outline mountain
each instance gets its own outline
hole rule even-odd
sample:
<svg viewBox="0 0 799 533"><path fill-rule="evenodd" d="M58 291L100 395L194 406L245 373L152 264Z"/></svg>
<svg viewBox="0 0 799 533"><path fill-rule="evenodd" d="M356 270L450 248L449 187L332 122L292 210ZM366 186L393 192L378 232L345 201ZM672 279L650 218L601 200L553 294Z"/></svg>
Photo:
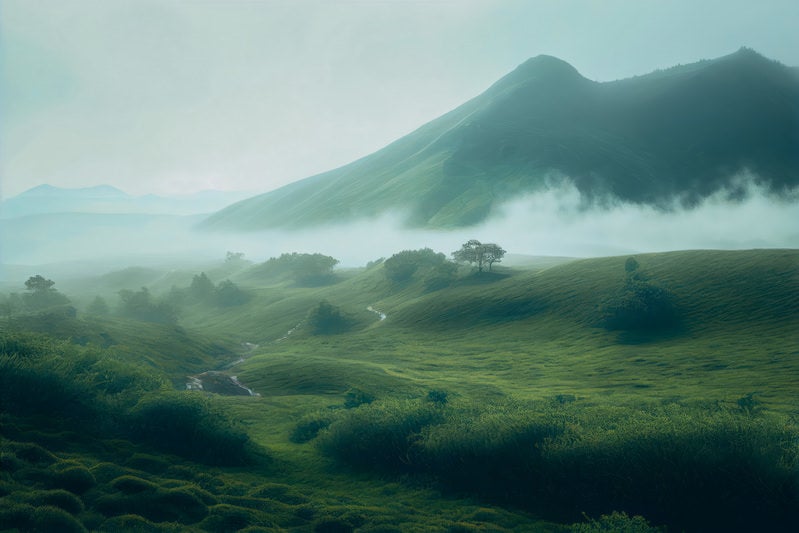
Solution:
<svg viewBox="0 0 799 533"><path fill-rule="evenodd" d="M62 213L126 213L188 215L214 212L226 206L249 196L247 192L215 191L202 191L190 194L173 196L158 196L154 195L132 196L112 186L105 185L83 188L64 188L43 184L0 202L0 218L6 219L23 216Z"/></svg>
<svg viewBox="0 0 799 533"><path fill-rule="evenodd" d="M797 71L744 48L730 55L618 81L600 83L585 78L569 64L554 57L540 56L530 59L475 98L382 149L352 163L229 206L208 218L201 226L208 229L246 230L313 226L400 211L411 226L440 228L466 226L482 221L502 203L568 178L586 198L610 196L622 201L669 206L676 199L689 206L721 188L740 185L739 174L753 175L756 181L778 192L799 185L799 77Z"/></svg>

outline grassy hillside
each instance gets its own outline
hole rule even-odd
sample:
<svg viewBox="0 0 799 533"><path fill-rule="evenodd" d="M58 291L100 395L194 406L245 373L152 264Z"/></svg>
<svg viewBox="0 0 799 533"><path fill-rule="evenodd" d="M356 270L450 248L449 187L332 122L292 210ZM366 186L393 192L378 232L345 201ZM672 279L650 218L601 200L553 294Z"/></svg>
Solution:
<svg viewBox="0 0 799 533"><path fill-rule="evenodd" d="M612 82L598 83L586 79L567 63L545 55L530 59L479 96L381 150L347 165L230 206L201 223L205 229L249 230L311 226L399 212L411 225L441 228L468 226L482 221L505 201L552 184L567 175L586 197L609 195L622 201L670 206L675 199L690 205L724 187L736 188L735 176L744 171L756 175L758 182L778 192L799 185L799 143L796 118L799 108L799 85L792 70L744 48L728 56Z"/></svg>
<svg viewBox="0 0 799 533"><path fill-rule="evenodd" d="M222 272L251 296L246 302L226 308L192 299L185 284L170 293L182 303L177 325L49 311L8 316L0 324L4 338L3 473L0 479L1 517L24 531L56 524L63 528L172 530L325 531L547 531L652 530L640 516L678 531L782 530L790 524L799 499L795 478L799 460L796 385L799 380L799 250L752 250L731 252L692 251L577 260L522 269L500 268L478 276L463 268L449 286L431 291L420 274L398 283L387 278L383 264L337 274L320 286L304 287L285 277L266 277L257 265ZM228 396L170 389L184 386L178 376L227 366L226 370L259 396ZM308 313L324 299L351 320L336 334L315 334ZM609 314L658 310L659 297L669 304L669 321L608 321ZM244 466L219 464L220 457L198 452L235 442ZM130 271L118 280L158 278L150 272ZM47 392L30 404L20 401L32 387ZM172 274L187 285L199 271ZM64 482L67 469L86 483ZM184 422L170 434L167 429L177 415ZM595 520L575 527L585 512Z"/></svg>

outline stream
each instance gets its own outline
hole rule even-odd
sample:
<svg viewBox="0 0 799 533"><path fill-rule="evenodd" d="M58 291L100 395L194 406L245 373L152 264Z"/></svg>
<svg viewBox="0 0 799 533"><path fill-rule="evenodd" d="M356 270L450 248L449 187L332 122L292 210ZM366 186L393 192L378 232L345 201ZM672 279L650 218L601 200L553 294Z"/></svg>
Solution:
<svg viewBox="0 0 799 533"><path fill-rule="evenodd" d="M244 351L238 359L224 366L222 370L211 370L187 377L186 390L198 390L222 395L245 396L261 396L250 388L241 383L236 376L227 374L224 370L229 370L247 359L260 345L248 342L241 342ZM292 335L304 322L300 322L287 331L285 335L274 341L276 343L282 342ZM376 314L381 322L387 318L386 314L376 309L372 306L367 306L367 310Z"/></svg>

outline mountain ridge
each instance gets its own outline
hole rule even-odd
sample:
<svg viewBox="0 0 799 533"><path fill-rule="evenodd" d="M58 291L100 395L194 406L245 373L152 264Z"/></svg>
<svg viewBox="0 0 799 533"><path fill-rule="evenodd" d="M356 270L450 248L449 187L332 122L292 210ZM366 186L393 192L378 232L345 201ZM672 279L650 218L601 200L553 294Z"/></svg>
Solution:
<svg viewBox="0 0 799 533"><path fill-rule="evenodd" d="M55 186L46 183L31 188L0 202L0 219L7 219L33 215L41 215L61 213L82 213L105 214L123 213L136 214L164 214L187 215L212 213L224 207L247 197L250 193L239 191L206 190L183 195L166 196L151 194L137 196L129 194L113 186L107 184L85 187L68 188Z"/></svg>
<svg viewBox="0 0 799 533"><path fill-rule="evenodd" d="M280 227L304 227L376 216L399 209L410 226L438 228L470 226L486 219L501 203L567 178L588 198L610 196L620 201L665 206L677 200L689 206L732 183L732 176L750 172L759 183L777 192L799 186L799 85L794 70L746 48L729 55L612 82L595 82L584 77L565 61L549 56L534 56L489 87L485 92L370 155L343 166L235 204L209 217L200 227L208 229L250 230Z"/></svg>

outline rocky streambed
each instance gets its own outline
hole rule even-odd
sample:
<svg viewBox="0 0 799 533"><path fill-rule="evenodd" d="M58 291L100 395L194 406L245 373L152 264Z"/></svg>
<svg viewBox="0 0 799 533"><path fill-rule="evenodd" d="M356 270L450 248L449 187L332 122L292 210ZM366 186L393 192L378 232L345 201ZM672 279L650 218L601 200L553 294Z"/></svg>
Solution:
<svg viewBox="0 0 799 533"><path fill-rule="evenodd" d="M217 394L226 395L255 396L259 395L239 381L236 376L229 375L220 371L208 371L197 375L189 376L186 385L187 390L200 390Z"/></svg>

